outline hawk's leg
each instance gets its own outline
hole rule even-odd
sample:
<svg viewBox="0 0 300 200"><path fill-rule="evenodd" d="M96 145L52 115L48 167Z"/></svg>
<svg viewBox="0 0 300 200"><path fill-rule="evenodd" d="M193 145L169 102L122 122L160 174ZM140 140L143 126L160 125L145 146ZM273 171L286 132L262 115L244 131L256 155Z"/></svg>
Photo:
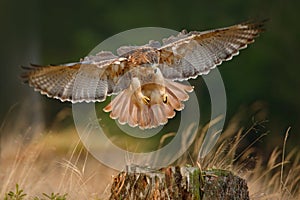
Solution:
<svg viewBox="0 0 300 200"><path fill-rule="evenodd" d="M142 103L146 105L149 105L151 100L149 97L144 95L141 90L141 86L140 82L138 78L134 77L131 82L131 89L133 93L133 94L138 102L139 104L143 104Z"/></svg>

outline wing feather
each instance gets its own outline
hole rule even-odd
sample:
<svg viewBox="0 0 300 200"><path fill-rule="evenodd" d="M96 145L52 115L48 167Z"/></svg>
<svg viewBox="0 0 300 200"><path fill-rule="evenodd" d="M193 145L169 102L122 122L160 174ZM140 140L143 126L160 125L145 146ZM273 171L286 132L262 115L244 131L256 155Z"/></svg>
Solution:
<svg viewBox="0 0 300 200"><path fill-rule="evenodd" d="M34 87L38 91L50 97L59 99L62 101L70 101L73 103L85 101L86 102L104 101L109 93L108 88L113 86L109 85L108 84L107 78L104 73L103 74L104 70L97 67L97 65L89 64L84 64L79 63L71 65L45 66L46 67L33 65L30 67L26 67L23 69L27 70L20 76L23 78L24 82L28 82L30 86Z"/></svg>
<svg viewBox="0 0 300 200"><path fill-rule="evenodd" d="M191 78L195 78L199 75L209 73L209 71L224 61L229 60L234 56L238 54L240 49L246 48L248 44L253 43L255 38L264 30L264 25L266 20L262 21L256 22L248 22L224 28L201 32L182 32L176 37L172 36L169 38L163 40L163 46L159 48L160 54L160 67L162 72L165 77L174 80L185 80Z"/></svg>
<svg viewBox="0 0 300 200"><path fill-rule="evenodd" d="M117 94L129 86L130 80L128 79L122 78L122 82L119 82L120 77L126 77L126 73L131 70L131 66L126 63L127 62L124 58L115 56L110 52L101 52L93 56L86 57L81 61L77 63L72 63L57 65L41 66L32 64L31 66L22 66L24 71L21 77L25 83L29 83L30 86L34 87L36 91L40 91L41 94L45 94L49 97L58 99L62 101L69 101L73 103L82 102L101 102L105 100L108 95Z"/></svg>

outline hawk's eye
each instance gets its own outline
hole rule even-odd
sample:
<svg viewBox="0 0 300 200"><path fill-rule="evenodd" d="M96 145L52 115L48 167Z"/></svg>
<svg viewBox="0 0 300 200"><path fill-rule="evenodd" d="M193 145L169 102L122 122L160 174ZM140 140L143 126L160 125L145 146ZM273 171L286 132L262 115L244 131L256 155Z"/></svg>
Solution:
<svg viewBox="0 0 300 200"><path fill-rule="evenodd" d="M164 95L163 98L163 103L167 104L166 103L168 102L167 97L167 95Z"/></svg>

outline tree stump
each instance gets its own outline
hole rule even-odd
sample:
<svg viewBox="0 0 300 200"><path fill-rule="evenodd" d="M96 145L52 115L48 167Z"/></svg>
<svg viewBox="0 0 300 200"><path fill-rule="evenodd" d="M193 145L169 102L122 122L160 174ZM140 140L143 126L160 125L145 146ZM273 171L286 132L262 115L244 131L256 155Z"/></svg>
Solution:
<svg viewBox="0 0 300 200"><path fill-rule="evenodd" d="M126 172L121 172L115 177L112 184L110 200L136 200L144 199L159 200L163 199L190 200L214 200L218 199L227 200L249 200L248 188L245 180L233 174L229 171L217 169L214 169L202 171L198 168L194 167L168 167L157 171L145 168L134 166L128 167Z"/></svg>

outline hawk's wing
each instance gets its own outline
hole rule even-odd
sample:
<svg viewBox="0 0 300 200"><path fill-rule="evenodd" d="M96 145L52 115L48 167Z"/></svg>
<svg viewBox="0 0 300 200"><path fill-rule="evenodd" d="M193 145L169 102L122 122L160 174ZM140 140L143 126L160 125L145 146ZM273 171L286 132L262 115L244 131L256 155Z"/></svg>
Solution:
<svg viewBox="0 0 300 200"><path fill-rule="evenodd" d="M266 20L255 23L256 22L251 22L243 23L224 28L201 32L189 32L183 31L175 37L173 36L163 40L163 46L159 48L160 54L160 67L164 77L176 80L185 80L191 78L195 78L199 75L209 73L210 70L222 63L222 61L230 60L233 56L238 54L240 49L246 48L248 44L253 43L255 38L264 30L264 24Z"/></svg>
<svg viewBox="0 0 300 200"><path fill-rule="evenodd" d="M122 76L125 70L121 68L120 62L123 62L122 58L116 56L109 52L101 52L95 56L89 56L80 62L76 63L72 63L54 66L44 66L32 65L29 67L23 67L26 71L21 76L25 82L27 82L38 91L50 97L59 99L62 101L71 101L72 103L85 101L86 102L104 101L108 95L119 92L129 86L125 84L118 84L118 91L114 89L120 76Z"/></svg>

